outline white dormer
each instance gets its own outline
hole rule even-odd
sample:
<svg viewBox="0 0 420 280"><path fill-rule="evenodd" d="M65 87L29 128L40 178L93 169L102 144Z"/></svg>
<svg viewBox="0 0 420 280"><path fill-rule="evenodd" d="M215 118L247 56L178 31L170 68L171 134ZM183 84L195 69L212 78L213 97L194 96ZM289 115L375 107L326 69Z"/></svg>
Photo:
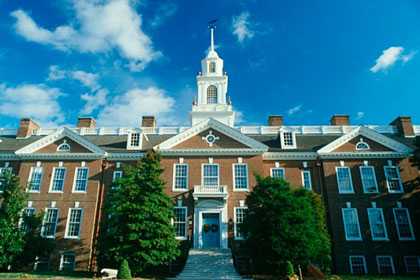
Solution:
<svg viewBox="0 0 420 280"><path fill-rule="evenodd" d="M296 149L296 134L294 129L286 127L282 127L280 130L280 145L282 149Z"/></svg>
<svg viewBox="0 0 420 280"><path fill-rule="evenodd" d="M128 132L127 145L127 149L130 150L140 150L142 147L142 142L143 134L141 129L132 129Z"/></svg>

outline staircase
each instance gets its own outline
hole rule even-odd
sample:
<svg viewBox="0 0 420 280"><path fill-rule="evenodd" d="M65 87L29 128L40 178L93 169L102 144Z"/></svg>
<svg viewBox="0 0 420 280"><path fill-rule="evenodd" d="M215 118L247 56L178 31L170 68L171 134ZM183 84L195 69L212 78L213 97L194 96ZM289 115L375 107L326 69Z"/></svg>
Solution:
<svg viewBox="0 0 420 280"><path fill-rule="evenodd" d="M167 279L186 280L194 279L205 280L231 279L244 280L235 270L230 249L190 249L187 261L183 271L175 278L169 278Z"/></svg>

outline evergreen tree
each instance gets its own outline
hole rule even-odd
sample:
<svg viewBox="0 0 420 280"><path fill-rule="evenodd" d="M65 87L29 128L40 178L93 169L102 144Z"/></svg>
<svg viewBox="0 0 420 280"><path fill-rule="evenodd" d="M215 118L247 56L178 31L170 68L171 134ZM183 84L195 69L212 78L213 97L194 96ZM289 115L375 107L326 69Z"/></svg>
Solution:
<svg viewBox="0 0 420 280"><path fill-rule="evenodd" d="M137 273L153 267L168 263L169 259L177 257L180 253L171 220L174 216L172 201L164 191L165 187L164 181L160 177L163 170L160 166L161 155L149 150L145 156L139 161L136 168L129 166L123 166L123 176L115 182L114 188L110 192L108 201L105 205L105 210L109 218L103 228L98 247L100 253L98 259L102 267L119 264L125 259L131 264L132 272Z"/></svg>
<svg viewBox="0 0 420 280"><path fill-rule="evenodd" d="M246 246L250 255L257 264L274 274L285 275L287 267L287 261L304 266L310 263L321 265L325 268L329 266L330 258L330 242L325 224L325 210L318 195L312 193L304 188L291 190L289 183L279 178L265 177L256 174L257 184L246 200L248 208L243 226L246 236Z"/></svg>
<svg viewBox="0 0 420 280"><path fill-rule="evenodd" d="M127 260L124 260L122 263L118 272L118 279L124 279L131 280L132 278L130 269Z"/></svg>

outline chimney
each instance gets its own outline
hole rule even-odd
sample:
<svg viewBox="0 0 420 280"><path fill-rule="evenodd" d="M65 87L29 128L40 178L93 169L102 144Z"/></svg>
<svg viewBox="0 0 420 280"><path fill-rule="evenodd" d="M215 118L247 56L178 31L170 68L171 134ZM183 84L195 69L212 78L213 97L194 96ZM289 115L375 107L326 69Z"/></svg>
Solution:
<svg viewBox="0 0 420 280"><path fill-rule="evenodd" d="M20 122L16 138L26 138L32 135L33 130L40 127L35 121L29 118L24 118L20 120Z"/></svg>
<svg viewBox="0 0 420 280"><path fill-rule="evenodd" d="M269 115L268 122L268 126L280 126L284 125L282 123L282 115L271 115L270 117Z"/></svg>
<svg viewBox="0 0 420 280"><path fill-rule="evenodd" d="M154 116L143 116L142 119L142 127L156 127L156 120Z"/></svg>
<svg viewBox="0 0 420 280"><path fill-rule="evenodd" d="M330 120L332 126L349 126L350 124L349 119L349 115L341 114L335 114Z"/></svg>
<svg viewBox="0 0 420 280"><path fill-rule="evenodd" d="M96 122L93 117L79 117L78 120L77 127L80 128L94 128L96 126Z"/></svg>
<svg viewBox="0 0 420 280"><path fill-rule="evenodd" d="M415 137L415 135L411 119L411 117L407 116L399 116L392 122L389 124L392 125L397 126L400 133L406 137Z"/></svg>

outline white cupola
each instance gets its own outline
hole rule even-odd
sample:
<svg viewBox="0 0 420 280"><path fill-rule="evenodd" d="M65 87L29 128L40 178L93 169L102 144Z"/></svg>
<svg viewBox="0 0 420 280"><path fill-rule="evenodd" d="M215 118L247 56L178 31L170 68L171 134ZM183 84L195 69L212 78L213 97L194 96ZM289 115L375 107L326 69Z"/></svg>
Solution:
<svg viewBox="0 0 420 280"><path fill-rule="evenodd" d="M229 99L228 101L226 97L228 82L228 78L226 74L223 70L223 61L214 49L214 26L211 29L211 41L210 50L205 58L201 62L202 72L199 72L196 78L197 82L197 90L198 100L194 100L190 117L191 125L193 126L207 119L212 118L232 127L234 126L234 113Z"/></svg>

